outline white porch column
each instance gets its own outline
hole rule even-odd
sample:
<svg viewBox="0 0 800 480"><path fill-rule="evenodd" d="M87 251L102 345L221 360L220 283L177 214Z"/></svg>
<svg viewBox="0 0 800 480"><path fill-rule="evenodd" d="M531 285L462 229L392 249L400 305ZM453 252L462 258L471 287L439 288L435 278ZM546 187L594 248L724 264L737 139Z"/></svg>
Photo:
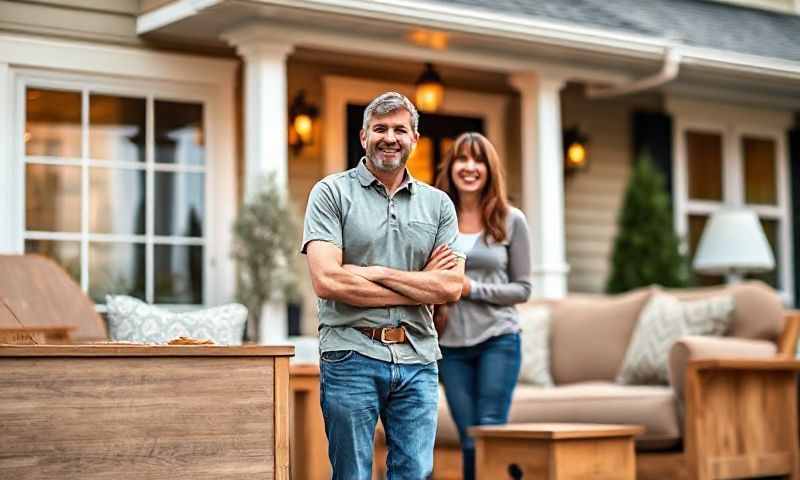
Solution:
<svg viewBox="0 0 800 480"><path fill-rule="evenodd" d="M245 64L244 87L244 141L245 145L244 194L246 199L257 193L267 175L273 174L277 185L288 197L288 137L287 114L288 108L286 59L293 49L292 44L276 39L267 26L253 24L224 33L222 37L237 48L237 53L243 57ZM288 337L288 320L286 303L282 301L272 301L264 305L258 335L259 343L273 344L286 342Z"/></svg>
<svg viewBox="0 0 800 480"><path fill-rule="evenodd" d="M276 182L284 190L288 189L288 149L287 116L288 105L287 94L286 59L293 49L291 44L277 40L270 34L268 26L250 25L223 34L223 38L236 47L245 62L244 91L244 134L245 152L244 187L245 197L249 197L256 192L265 175L274 173Z"/></svg>
<svg viewBox="0 0 800 480"><path fill-rule="evenodd" d="M566 262L565 251L563 162L560 91L565 85L564 79L526 73L514 75L511 79L512 84L521 94L521 146L523 209L530 224L531 238L533 298L559 298L566 295L568 266Z"/></svg>

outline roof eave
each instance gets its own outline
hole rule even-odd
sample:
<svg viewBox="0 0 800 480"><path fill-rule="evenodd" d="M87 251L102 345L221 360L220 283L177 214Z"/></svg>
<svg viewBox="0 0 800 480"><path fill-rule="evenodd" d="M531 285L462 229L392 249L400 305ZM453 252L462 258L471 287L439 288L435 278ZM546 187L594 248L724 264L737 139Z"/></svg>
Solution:
<svg viewBox="0 0 800 480"><path fill-rule="evenodd" d="M519 17L415 0L246 0L247 3L286 7L374 20L387 20L417 26L524 41L541 45L558 45L589 52L609 54L626 58L660 60L671 50L679 53L684 62L700 67L781 78L800 79L800 62L768 57L686 45L666 39L526 17ZM201 11L232 0L177 0L167 5L142 15L137 20L137 34L144 34L197 14Z"/></svg>

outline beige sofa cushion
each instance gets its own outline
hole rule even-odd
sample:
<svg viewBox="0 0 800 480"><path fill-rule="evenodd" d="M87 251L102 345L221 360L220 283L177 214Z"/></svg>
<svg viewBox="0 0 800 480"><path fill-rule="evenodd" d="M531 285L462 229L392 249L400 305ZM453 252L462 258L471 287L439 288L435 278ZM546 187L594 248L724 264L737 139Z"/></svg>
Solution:
<svg viewBox="0 0 800 480"><path fill-rule="evenodd" d="M613 381L618 372L628 346L631 335L642 307L651 296L651 289L641 289L623 295L577 298L569 297L552 306L551 345L551 373L556 385L587 381Z"/></svg>
<svg viewBox="0 0 800 480"><path fill-rule="evenodd" d="M682 337L689 335L699 335L722 336L728 331L735 301L730 293L707 298L682 301L672 295L660 291L653 294L641 312L616 383L639 385L648 384L668 385L668 354L673 344Z"/></svg>
<svg viewBox="0 0 800 480"><path fill-rule="evenodd" d="M784 309L781 299L774 289L760 281L746 281L734 285L682 290L666 290L681 300L691 300L710 297L730 292L734 297L735 308L728 336L750 339L756 339L776 341L784 328Z"/></svg>
<svg viewBox="0 0 800 480"><path fill-rule="evenodd" d="M645 426L645 433L636 439L637 447L643 449L666 449L674 446L680 441L680 434L674 396L671 388L659 386L623 386L602 382L591 382L548 388L520 385L516 388L510 414L509 423L558 422L629 424ZM458 434L442 392L440 399L437 445L458 446Z"/></svg>
<svg viewBox="0 0 800 480"><path fill-rule="evenodd" d="M519 317L521 352L521 362L519 376L519 383L541 386L554 386L550 370L550 330L551 320L550 307L543 305L537 306L524 306L519 309Z"/></svg>

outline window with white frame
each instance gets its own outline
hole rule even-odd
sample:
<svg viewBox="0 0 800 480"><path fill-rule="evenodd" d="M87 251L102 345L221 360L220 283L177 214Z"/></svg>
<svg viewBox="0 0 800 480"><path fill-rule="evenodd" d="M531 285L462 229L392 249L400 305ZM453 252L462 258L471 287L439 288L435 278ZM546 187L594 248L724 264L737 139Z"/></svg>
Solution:
<svg viewBox="0 0 800 480"><path fill-rule="evenodd" d="M129 294L152 303L171 304L202 304L207 231L206 164L204 105L201 101L164 98L151 91L123 90L104 85L96 88L68 82L26 80L19 85L22 141L18 150L24 189L23 239L25 252L46 255L64 267L96 303L103 303L106 294Z"/></svg>
<svg viewBox="0 0 800 480"><path fill-rule="evenodd" d="M790 299L792 290L789 201L787 179L787 164L783 130L759 127L723 126L719 124L681 121L676 130L677 147L676 178L680 179L676 192L676 221L679 233L687 240L689 254L693 256L706 223L713 212L725 205L745 206L756 212L776 259L776 267L773 271L747 277L760 279L781 291L786 299ZM695 274L700 285L724 284L725 278Z"/></svg>

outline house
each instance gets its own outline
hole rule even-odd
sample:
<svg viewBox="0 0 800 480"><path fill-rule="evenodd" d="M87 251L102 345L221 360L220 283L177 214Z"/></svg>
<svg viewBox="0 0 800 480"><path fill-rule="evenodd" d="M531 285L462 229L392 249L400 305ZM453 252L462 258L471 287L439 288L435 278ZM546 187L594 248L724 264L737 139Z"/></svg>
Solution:
<svg viewBox="0 0 800 480"><path fill-rule="evenodd" d="M793 212L800 209L800 115L800 4L795 0L582 0L578 1L398 0L45 0L33 2L0 1L0 252L42 252L63 264L93 298L101 303L105 293L130 293L151 302L174 305L218 304L234 298L235 272L230 256L231 224L241 200L256 190L263 175L273 173L301 211L312 185L323 176L349 167L360 155L355 138L363 106L378 93L392 89L414 97L415 82L429 61L444 83L444 100L436 111L422 114L422 139L411 165L415 176L430 180L443 150L460 130L482 130L496 145L507 170L512 201L526 212L532 227L534 287L536 296L559 297L569 292L603 291L617 214L633 158L646 147L668 179L677 231L694 249L707 217L725 203L746 204L757 211L778 261L777 270L766 277L791 305L798 296L798 239ZM576 131L588 139L589 167L564 173L563 134ZM300 140L288 113L294 99L320 111ZM301 326L293 325L291 333L315 331L310 289ZM269 327L280 333L287 328L279 314Z"/></svg>

